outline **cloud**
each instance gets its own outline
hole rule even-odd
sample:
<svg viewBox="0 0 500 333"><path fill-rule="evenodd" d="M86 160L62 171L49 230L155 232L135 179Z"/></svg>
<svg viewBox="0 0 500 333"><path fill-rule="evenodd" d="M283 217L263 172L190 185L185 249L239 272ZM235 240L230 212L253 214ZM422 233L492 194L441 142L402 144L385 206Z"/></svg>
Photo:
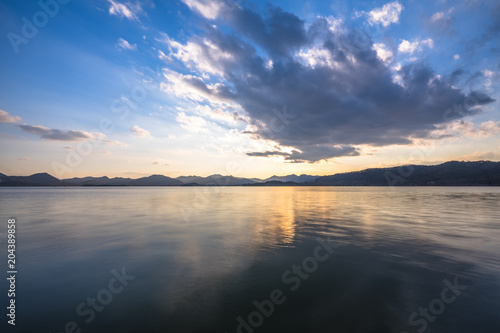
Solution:
<svg viewBox="0 0 500 333"><path fill-rule="evenodd" d="M166 55L163 51L159 50L158 53L158 58L163 61L165 62L169 62L173 60L172 59L171 57Z"/></svg>
<svg viewBox="0 0 500 333"><path fill-rule="evenodd" d="M283 9L277 7L269 6L265 17L250 9L235 6L226 14L225 19L242 35L250 39L255 43L262 48L271 56L279 56L284 57L288 56L291 52L295 52L308 43L307 32L305 26L305 22L292 13L285 12ZM329 22L328 29L331 30L335 25Z"/></svg>
<svg viewBox="0 0 500 333"><path fill-rule="evenodd" d="M182 2L186 4L191 10L195 11L203 16L208 19L212 20L217 18L225 6L224 2L217 0L182 0Z"/></svg>
<svg viewBox="0 0 500 333"><path fill-rule="evenodd" d="M155 165L159 165L160 163L157 161L155 161L151 164Z"/></svg>
<svg viewBox="0 0 500 333"><path fill-rule="evenodd" d="M482 161L487 160L492 161L496 161L500 160L500 154L496 152L485 152L475 151L474 153L467 155L463 155L459 158L466 161Z"/></svg>
<svg viewBox="0 0 500 333"><path fill-rule="evenodd" d="M495 122L491 120L477 125L470 121L461 120L453 122L436 126L438 128L432 132L432 136L439 138L465 137L470 138L484 138L489 137L496 136L500 134L500 121Z"/></svg>
<svg viewBox="0 0 500 333"><path fill-rule="evenodd" d="M137 50L137 45L135 44L130 44L129 42L122 38L119 38L117 42L117 45L120 49L125 50Z"/></svg>
<svg viewBox="0 0 500 333"><path fill-rule="evenodd" d="M460 55L459 54L455 54L453 58L455 59L453 60L459 60L460 59Z"/></svg>
<svg viewBox="0 0 500 333"><path fill-rule="evenodd" d="M376 51L377 55L384 63L390 63L393 56L393 53L389 50L385 44L381 43L377 43L373 45L373 49Z"/></svg>
<svg viewBox="0 0 500 333"><path fill-rule="evenodd" d="M249 149L249 156L280 157L289 162L315 162L335 157L360 155L359 146L411 145L413 138L427 138L440 125L479 113L482 107L495 101L485 94L465 91L455 86L451 76L440 76L428 65L420 61L394 66L389 61L389 49L381 43L374 43L367 35L363 40L359 39L355 28L337 20L334 29L330 29L332 18L318 17L306 27L301 19L278 8L268 7L264 13L238 6L225 8L224 19L228 26L228 31L215 28L210 24L204 25L203 32L182 43L169 38L167 42L172 48L172 55L179 63L164 70L163 90L196 105L225 108L229 105L241 109L249 127L241 132L256 140L275 142L277 149ZM201 117L184 114L178 114L177 120L186 130L203 131L207 121ZM433 40L427 39L404 43L401 50L410 54L433 45ZM373 16L381 22L396 22L397 15ZM467 105L464 112L446 112L458 105ZM397 4L379 9L400 13ZM474 105L467 104L474 96L479 101ZM215 74L206 79L206 72ZM195 50L196 56L187 53Z"/></svg>
<svg viewBox="0 0 500 333"><path fill-rule="evenodd" d="M171 39L165 35L164 37L164 41L172 51L167 57L163 52L158 55L161 60L175 58L179 60L190 68L209 73L211 74L222 75L225 62L230 61L232 56L231 54L222 51L208 39L199 39L195 38L184 45Z"/></svg>
<svg viewBox="0 0 500 333"><path fill-rule="evenodd" d="M19 161L28 161L32 160L28 157L21 157L23 158L18 158Z"/></svg>
<svg viewBox="0 0 500 333"><path fill-rule="evenodd" d="M495 4L492 6L488 7L488 13L481 16L481 24L487 26L487 28L483 30L481 34L474 34L465 44L465 51L471 55L482 48L488 43L494 39L495 45L499 45L500 37L500 2L496 1L484 1L485 4Z"/></svg>
<svg viewBox="0 0 500 333"><path fill-rule="evenodd" d="M397 50L401 53L407 53L411 55L416 52L419 52L423 50L423 46L427 46L427 47L432 49L434 47L434 43L432 39L425 39L427 40L410 42L407 40L403 40L400 44Z"/></svg>
<svg viewBox="0 0 500 333"><path fill-rule="evenodd" d="M160 84L160 88L164 91L174 95L178 97L198 102L210 100L214 103L225 103L230 101L234 96L230 89L223 84L219 83L215 84L207 84L202 77L200 77L193 75L185 75L165 68L164 73L165 81Z"/></svg>
<svg viewBox="0 0 500 333"><path fill-rule="evenodd" d="M14 123L18 122L22 120L20 117L16 116L11 116L8 112L1 110L0 111L0 122L7 123Z"/></svg>
<svg viewBox="0 0 500 333"><path fill-rule="evenodd" d="M143 11L139 3L133 4L129 2L125 3L125 4L113 1L114 0L108 0L109 4L110 2L109 14L118 16L121 18L126 18L130 20L134 20L139 21L138 17Z"/></svg>
<svg viewBox="0 0 500 333"><path fill-rule="evenodd" d="M149 131L146 130L139 127L140 126L135 125L131 130L134 136L141 137L147 137L151 136Z"/></svg>
<svg viewBox="0 0 500 333"><path fill-rule="evenodd" d="M286 162L295 163L314 163L322 160L326 160L331 158L345 156L357 156L361 154L359 152L355 147L326 145L311 145L303 151L295 150L291 152L285 152L276 150L274 151L252 152L247 153L248 156L263 157L282 156Z"/></svg>
<svg viewBox="0 0 500 333"><path fill-rule="evenodd" d="M452 33L452 28L454 25L456 20L455 13L455 8L451 7L448 11L444 12L436 12L430 17L428 21L435 32L437 35L442 37L442 35L448 33Z"/></svg>
<svg viewBox="0 0 500 333"><path fill-rule="evenodd" d="M385 27L389 26L392 23L399 23L399 18L401 13L404 8L399 2L394 2L386 4L380 8L376 8L371 11L367 13L368 19L370 23L381 24Z"/></svg>
<svg viewBox="0 0 500 333"><path fill-rule="evenodd" d="M204 118L197 116L189 116L184 113L185 112L181 112L177 115L176 119L181 126L181 127L190 132L194 133L207 132L208 130L209 122L207 122Z"/></svg>
<svg viewBox="0 0 500 333"><path fill-rule="evenodd" d="M77 149L75 147L71 146L66 146L63 148L70 151L74 151Z"/></svg>
<svg viewBox="0 0 500 333"><path fill-rule="evenodd" d="M432 15L430 20L432 21L430 22L435 22L440 20L443 19L444 15L444 12L436 12L436 13Z"/></svg>
<svg viewBox="0 0 500 333"><path fill-rule="evenodd" d="M83 131L77 130L70 130L66 131L57 129L51 129L46 127L40 126L30 125L24 124L22 125L15 125L20 129L31 134L38 135L41 139L53 141L67 141L74 142L92 140L96 140L103 141L105 136L104 134L100 133L91 133Z"/></svg>

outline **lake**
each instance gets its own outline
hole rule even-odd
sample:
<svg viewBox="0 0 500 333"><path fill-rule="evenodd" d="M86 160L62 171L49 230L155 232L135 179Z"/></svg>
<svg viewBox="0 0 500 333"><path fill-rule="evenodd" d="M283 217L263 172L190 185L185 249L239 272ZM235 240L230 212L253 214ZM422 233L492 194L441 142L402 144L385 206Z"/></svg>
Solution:
<svg viewBox="0 0 500 333"><path fill-rule="evenodd" d="M6 272L7 249L6 240L8 218L16 218L17 234L16 329L12 332L238 332L242 333L259 332L500 332L500 188L487 187L258 187L122 187L116 188L0 188L2 266ZM8 288L7 281L2 279L2 295ZM3 307L9 305L5 295Z"/></svg>

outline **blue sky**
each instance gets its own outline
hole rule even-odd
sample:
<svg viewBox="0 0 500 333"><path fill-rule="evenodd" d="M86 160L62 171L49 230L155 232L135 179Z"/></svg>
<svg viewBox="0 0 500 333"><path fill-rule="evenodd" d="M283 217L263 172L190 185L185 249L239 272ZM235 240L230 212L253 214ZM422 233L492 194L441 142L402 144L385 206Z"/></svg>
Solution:
<svg viewBox="0 0 500 333"><path fill-rule="evenodd" d="M117 176L136 177L152 174L162 174L170 176L224 174L251 177L307 173L318 175L408 163L431 164L449 160L500 160L500 116L498 83L500 64L500 6L497 1L477 0L455 1L243 1L201 0L157 1L0 1L0 59L0 172L11 175L25 175L37 172L48 172L60 178L79 176Z"/></svg>

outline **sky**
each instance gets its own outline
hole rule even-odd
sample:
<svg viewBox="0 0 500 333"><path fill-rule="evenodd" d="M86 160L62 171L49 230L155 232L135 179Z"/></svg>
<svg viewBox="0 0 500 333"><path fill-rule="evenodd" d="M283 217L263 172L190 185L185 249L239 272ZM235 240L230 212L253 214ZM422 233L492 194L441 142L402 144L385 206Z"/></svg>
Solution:
<svg viewBox="0 0 500 333"><path fill-rule="evenodd" d="M61 179L86 176L139 177L155 174L170 176L219 174L258 178L294 174L327 175L370 168L410 164L436 164L451 160L500 160L500 2L495 0L319 1L236 1L216 0L138 1L106 0L42 0L38 1L0 1L0 172L9 175L26 175L45 171Z"/></svg>

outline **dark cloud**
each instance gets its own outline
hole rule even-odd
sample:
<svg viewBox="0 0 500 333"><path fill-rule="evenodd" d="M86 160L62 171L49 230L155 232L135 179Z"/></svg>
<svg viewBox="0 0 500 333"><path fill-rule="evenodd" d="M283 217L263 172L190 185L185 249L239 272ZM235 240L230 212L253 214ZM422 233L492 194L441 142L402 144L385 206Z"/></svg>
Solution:
<svg viewBox="0 0 500 333"><path fill-rule="evenodd" d="M306 163L304 162L312 163L320 161L320 160L343 156L357 156L361 154L354 147L344 146L320 145L312 145L306 148L302 146L303 151L294 150L290 153L279 151L251 152L247 153L248 156L264 157L279 156L285 157L285 161L293 163Z"/></svg>
<svg viewBox="0 0 500 333"><path fill-rule="evenodd" d="M264 17L252 10L232 8L228 23L241 34L225 34L216 28L207 28L206 37L223 52L233 55L230 59L217 60L216 66L224 69L223 77L216 89L210 89L202 80L186 79L188 83L207 94L232 100L240 104L246 112L255 128L254 137L273 140L284 146L293 147L297 150L289 154L279 151L249 152L249 156L284 156L286 160L296 162L313 162L334 157L358 155L355 145L384 146L394 144L409 144L412 137L425 137L440 124L472 114L471 107L477 114L479 106L494 102L489 96L482 94L473 95L454 87L453 83L462 73L457 71L450 77L440 77L425 63L417 61L404 66L396 73L378 58L369 35L348 26L337 29L329 29L331 22L325 18L319 18L305 31L304 22L294 15L272 7ZM457 106L463 106L464 112L447 112ZM286 107L289 117L274 112ZM257 45L265 50L265 55L252 45Z"/></svg>
<svg viewBox="0 0 500 333"><path fill-rule="evenodd" d="M484 32L470 40L465 43L466 47L465 48L468 53L472 54L478 49L480 49L493 40L499 41L500 37L500 3L496 0L487 0L482 4L488 8L488 15L484 15L483 19L488 25Z"/></svg>
<svg viewBox="0 0 500 333"><path fill-rule="evenodd" d="M450 76L450 83L454 84L457 83L461 76L462 77L465 73L465 71L460 69L453 71L451 75Z"/></svg>
<svg viewBox="0 0 500 333"><path fill-rule="evenodd" d="M307 43L306 31L304 25L304 21L293 14L285 12L280 8L272 6L268 6L268 13L267 17L263 17L258 13L248 8L244 8L237 6L231 6L225 17L233 27L243 35L249 38L272 55L288 56L290 51L292 51Z"/></svg>
<svg viewBox="0 0 500 333"><path fill-rule="evenodd" d="M29 125L23 124L25 125L15 125L24 131L35 135L39 135L43 139L54 141L83 141L91 139L94 137L92 134L86 132L75 130L64 131L56 129L52 129L40 126Z"/></svg>
<svg viewBox="0 0 500 333"><path fill-rule="evenodd" d="M277 151L266 151L262 152L251 152L247 153L248 156L261 157L281 156L290 156L291 154L289 153Z"/></svg>

